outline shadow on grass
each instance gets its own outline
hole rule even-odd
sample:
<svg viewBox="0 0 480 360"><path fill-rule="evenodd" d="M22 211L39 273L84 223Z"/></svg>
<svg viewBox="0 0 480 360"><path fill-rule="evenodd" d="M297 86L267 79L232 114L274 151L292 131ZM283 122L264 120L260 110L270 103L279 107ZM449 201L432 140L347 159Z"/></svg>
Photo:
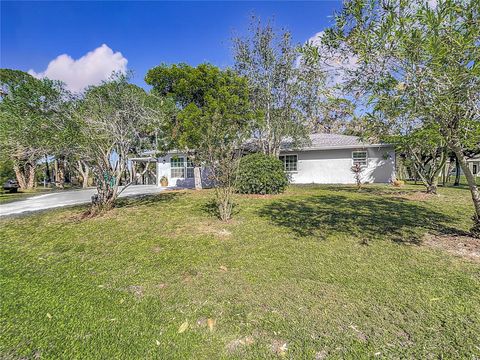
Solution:
<svg viewBox="0 0 480 360"><path fill-rule="evenodd" d="M336 192L345 192L362 194L379 195L402 195L414 193L424 190L425 188L412 189L408 189L400 187L389 186L367 185L363 185L359 191L356 186L341 185L337 186L332 185L324 187L324 189L329 191Z"/></svg>
<svg viewBox="0 0 480 360"><path fill-rule="evenodd" d="M198 208L201 211L207 214L212 217L216 217L216 218L220 219L220 214L219 210L218 205L214 197L212 197L212 198L205 202L200 204ZM239 213L240 209L237 202L234 201L233 206L232 213L232 217L234 217Z"/></svg>
<svg viewBox="0 0 480 360"><path fill-rule="evenodd" d="M269 219L275 224L290 229L299 237L314 236L323 239L333 235L347 235L358 238L362 242L375 239L389 239L395 242L410 244L419 244L424 232L458 234L458 230L444 225L453 219L447 215L427 209L419 205L400 199L392 199L387 197L375 198L355 198L334 194L329 194L318 196L312 196L302 199L288 199L275 201L259 210L259 215Z"/></svg>
<svg viewBox="0 0 480 360"><path fill-rule="evenodd" d="M214 217L218 217L219 216L219 212L218 207L214 198L212 198L207 201L200 204L199 207L200 211L204 212L210 216Z"/></svg>
<svg viewBox="0 0 480 360"><path fill-rule="evenodd" d="M126 208L133 207L146 206L165 203L169 203L185 195L184 192L163 192L165 193L151 194L141 195L135 196L131 196L124 198L119 198L114 206L117 208Z"/></svg>

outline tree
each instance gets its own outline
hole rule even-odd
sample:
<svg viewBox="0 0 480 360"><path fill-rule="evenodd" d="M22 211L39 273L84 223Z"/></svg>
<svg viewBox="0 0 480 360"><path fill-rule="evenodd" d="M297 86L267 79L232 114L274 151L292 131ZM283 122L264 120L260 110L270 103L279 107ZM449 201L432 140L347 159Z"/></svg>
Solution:
<svg viewBox="0 0 480 360"><path fill-rule="evenodd" d="M15 174L13 170L13 165L12 161L8 158L3 156L0 160L0 185L3 185L4 182L15 177Z"/></svg>
<svg viewBox="0 0 480 360"><path fill-rule="evenodd" d="M420 128L413 131L407 135L400 136L388 137L388 141L396 144L397 150L401 152L408 164L412 166L415 174L419 176L426 188L426 192L432 194L437 194L438 183L441 172L444 171L446 163L448 159L448 148L445 142L439 133L437 129Z"/></svg>
<svg viewBox="0 0 480 360"><path fill-rule="evenodd" d="M257 127L253 135L259 147L266 155L279 156L281 142L286 138L291 138L295 144L305 140L308 129L307 125L318 122L319 114L319 108L326 95L324 73L316 63L305 61L299 46L293 46L291 42L291 34L287 31L277 34L269 22L264 27L257 18L253 17L251 22L250 29L251 36L246 38L237 37L233 40L234 46L235 69L240 76L245 76L248 80L251 91L251 98L254 109L262 114L262 120Z"/></svg>
<svg viewBox="0 0 480 360"><path fill-rule="evenodd" d="M363 170L364 170L360 164L356 163L351 168L352 173L353 173L356 184L358 190L360 190L362 185L362 174Z"/></svg>
<svg viewBox="0 0 480 360"><path fill-rule="evenodd" d="M146 75L146 82L153 86L153 92L158 95L168 97L175 102L177 109L177 114L166 127L171 135L171 145L186 152L193 158L197 168L202 162L207 166L216 190L216 203L220 219L225 221L230 219L232 214L234 186L241 154L242 145L251 133L255 119L249 100L248 84L246 79L237 75L231 70L222 70L210 64L202 64L197 67L192 67L186 64L179 64L170 66L162 65L152 69Z"/></svg>
<svg viewBox="0 0 480 360"><path fill-rule="evenodd" d="M333 133L331 134L348 133L353 132L356 119L354 115L355 106L353 102L347 99L335 97L327 97L323 103L318 118L311 123L311 128L312 132Z"/></svg>
<svg viewBox="0 0 480 360"><path fill-rule="evenodd" d="M87 188L89 179L90 169L88 162L82 159L77 159L76 162L74 166L76 170L80 175L82 179L82 188Z"/></svg>
<svg viewBox="0 0 480 360"><path fill-rule="evenodd" d="M74 132L75 149L89 166L96 183L98 193L93 199L92 213L113 207L118 196L130 183L123 183L124 187L120 190L121 180L128 168L128 155L133 154L138 154L143 150L152 148L158 135L154 130L159 129L165 115L164 107L166 106L164 101L146 93L143 89L129 83L126 75L116 74L109 80L100 85L88 88L84 96L78 100L76 105L72 112L74 120L68 132Z"/></svg>
<svg viewBox="0 0 480 360"><path fill-rule="evenodd" d="M385 128L398 133L403 129L405 134L414 129L436 127L444 142L455 154L468 182L475 210L472 234L480 237L480 194L473 175L467 164L464 150L480 142L480 49L479 45L480 31L480 2L476 0L440 0L434 4L430 2L417 0L394 0L386 2L377 0L352 0L345 3L341 12L335 16L336 24L326 32L326 42L335 49L345 48L354 53L358 60L354 78L350 85L351 90L363 92L370 100L371 109L387 114L383 119ZM395 107L401 107L403 111L391 116Z"/></svg>
<svg viewBox="0 0 480 360"><path fill-rule="evenodd" d="M19 186L24 189L32 189L35 185L35 171L38 160L44 156L57 138L57 124L61 121L64 114L63 109L69 98L68 93L60 82L44 79L37 79L28 74L18 70L0 69L1 94L2 98L0 104L0 140L2 155L11 159Z"/></svg>

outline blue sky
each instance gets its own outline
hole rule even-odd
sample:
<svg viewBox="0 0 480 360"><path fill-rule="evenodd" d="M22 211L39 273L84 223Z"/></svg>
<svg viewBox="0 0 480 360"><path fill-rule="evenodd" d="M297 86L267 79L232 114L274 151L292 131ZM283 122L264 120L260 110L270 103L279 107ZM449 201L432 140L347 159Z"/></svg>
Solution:
<svg viewBox="0 0 480 360"><path fill-rule="evenodd" d="M44 72L50 62L63 53L73 58L60 61L46 74L56 74L60 71L66 71L81 57L105 44L105 51L93 54L88 61L73 68L78 72L75 76L81 77L84 67L91 68L97 61L102 63L94 67L100 71L112 61L119 66L124 66L124 59L128 60L127 68L135 72L134 83L144 86L143 78L147 70L163 62L170 63L185 62L195 65L206 61L222 67L232 65L231 43L230 39L236 33L244 34L247 29L250 15L254 13L264 19L274 17L276 28L286 27L291 31L295 42L303 42L324 29L333 20L329 17L342 6L340 1L292 2L120 2L11 2L1 1L1 67L12 68L27 71L32 69L37 73Z"/></svg>

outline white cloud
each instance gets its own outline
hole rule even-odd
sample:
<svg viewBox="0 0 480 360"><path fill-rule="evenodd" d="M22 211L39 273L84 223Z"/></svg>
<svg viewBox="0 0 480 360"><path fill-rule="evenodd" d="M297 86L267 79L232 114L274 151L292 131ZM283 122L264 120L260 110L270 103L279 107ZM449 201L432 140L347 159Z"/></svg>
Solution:
<svg viewBox="0 0 480 360"><path fill-rule="evenodd" d="M89 85L96 85L105 80L114 72L120 72L125 73L127 69L127 64L128 60L119 52L115 52L105 44L104 44L76 60L66 54L60 55L49 63L45 71L36 73L32 68L28 73L38 78L46 77L50 79L63 81L71 91L79 92Z"/></svg>
<svg viewBox="0 0 480 360"><path fill-rule="evenodd" d="M324 66L324 70L327 72L328 76L327 82L329 86L334 86L343 83L346 79L348 71L355 70L358 65L358 60L356 56L352 54L348 54L346 55L339 52L335 52L328 49L322 44L322 37L324 36L324 32L322 31L317 33L309 39L306 42L317 47L322 58Z"/></svg>

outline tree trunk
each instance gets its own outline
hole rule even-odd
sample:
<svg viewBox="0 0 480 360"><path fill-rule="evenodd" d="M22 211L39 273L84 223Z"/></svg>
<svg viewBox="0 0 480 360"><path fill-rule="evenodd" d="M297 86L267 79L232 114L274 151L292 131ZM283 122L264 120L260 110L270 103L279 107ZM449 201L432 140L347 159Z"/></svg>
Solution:
<svg viewBox="0 0 480 360"><path fill-rule="evenodd" d="M449 168L449 163L450 162L446 161L444 167L442 171L442 186L445 187L447 179L447 176Z"/></svg>
<svg viewBox="0 0 480 360"><path fill-rule="evenodd" d="M438 184L438 180L437 180L428 185L427 188L426 192L429 194L435 194L436 196L437 192Z"/></svg>
<svg viewBox="0 0 480 360"><path fill-rule="evenodd" d="M454 186L459 186L460 184L460 174L461 176L460 167L460 163L458 159L458 157L455 158L456 166L456 170Z"/></svg>
<svg viewBox="0 0 480 360"><path fill-rule="evenodd" d="M13 166L16 177L18 183L21 189L33 189L35 185L35 172L36 166L35 162L26 162L23 167L18 164L18 162L14 162L14 168Z"/></svg>
<svg viewBox="0 0 480 360"><path fill-rule="evenodd" d="M64 171L64 167L63 169L64 164L62 163L57 159L56 158L54 162L55 182L55 186L60 188L64 188L64 182L65 178Z"/></svg>
<svg viewBox="0 0 480 360"><path fill-rule="evenodd" d="M29 164L28 167L28 176L27 188L29 189L33 189L35 186L35 172L36 166L33 164Z"/></svg>
<svg viewBox="0 0 480 360"><path fill-rule="evenodd" d="M88 187L89 169L88 165L84 162L80 160L78 160L77 163L78 167L77 168L82 178L82 188L86 188Z"/></svg>
<svg viewBox="0 0 480 360"><path fill-rule="evenodd" d="M24 172L22 170L18 164L14 164L14 170L16 177L18 183L21 189L27 189L27 184Z"/></svg>
<svg viewBox="0 0 480 360"><path fill-rule="evenodd" d="M424 168L423 167L419 168L419 166L414 159L413 166L415 170L416 178L419 177L426 189L426 192L430 194L437 194L437 190L438 178L435 177L435 175L431 176L431 174L425 174Z"/></svg>
<svg viewBox="0 0 480 360"><path fill-rule="evenodd" d="M480 193L478 187L477 187L475 178L467 164L466 158L458 142L452 142L450 145L456 156L462 170L467 179L467 180L471 193L472 200L474 205L475 213L472 219L473 219L474 223L471 229L471 234L475 237L480 238Z"/></svg>
<svg viewBox="0 0 480 360"><path fill-rule="evenodd" d="M195 166L194 169L194 173L195 189L197 190L201 190L202 188L201 170L199 166Z"/></svg>
<svg viewBox="0 0 480 360"><path fill-rule="evenodd" d="M50 171L49 166L48 157L49 156L45 155L45 159L46 173L46 179L47 183L50 183L51 181Z"/></svg>

